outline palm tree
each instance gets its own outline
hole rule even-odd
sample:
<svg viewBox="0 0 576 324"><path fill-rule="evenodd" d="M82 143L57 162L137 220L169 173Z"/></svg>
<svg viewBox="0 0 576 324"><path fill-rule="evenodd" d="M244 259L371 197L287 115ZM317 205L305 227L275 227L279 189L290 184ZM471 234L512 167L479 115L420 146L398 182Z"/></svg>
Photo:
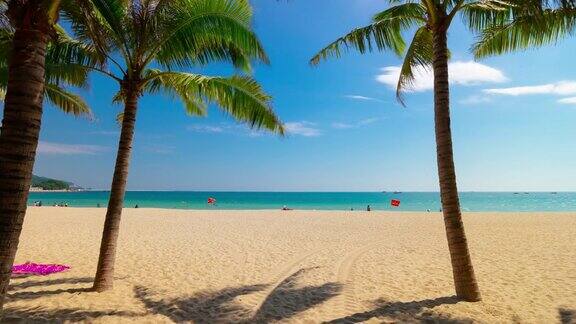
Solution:
<svg viewBox="0 0 576 324"><path fill-rule="evenodd" d="M576 30L576 2L572 0L555 0L551 1L531 0L508 0L506 10L504 10L486 25L478 26L481 32L478 42L473 45L473 52L476 58L483 58L489 56L555 43L564 37L572 35Z"/></svg>
<svg viewBox="0 0 576 324"><path fill-rule="evenodd" d="M48 101L65 112L77 115L90 115L90 110L82 99L66 89L66 85L81 87L86 84L88 72L82 65L89 64L94 56L87 47L69 37L46 13L46 8L36 8L34 1L20 1L20 6L14 4L10 16L12 24L0 29L0 92L4 101L4 114L0 136L0 314L10 278L12 266L17 248L26 210L26 205L38 140L40 128L44 95ZM34 24L30 20L37 20Z"/></svg>
<svg viewBox="0 0 576 324"><path fill-rule="evenodd" d="M105 220L98 264L93 289L100 292L112 288L115 255L127 178L139 98L145 93L163 93L180 98L183 102L187 113L191 115L205 115L208 103L214 103L237 120L249 123L250 127L263 128L283 134L283 128L270 106L270 98L252 78L246 76L212 77L193 73L173 71L177 69L199 66L216 61L231 62L238 70L249 71L251 59L267 61L266 55L250 27L252 14L250 4L244 0L205 0L155 1L93 0L91 6L75 6L76 11L68 15L72 28L80 39L91 42L113 69L101 71L118 83L120 89L114 100L125 103L121 121L121 131L109 202Z"/></svg>
<svg viewBox="0 0 576 324"><path fill-rule="evenodd" d="M460 209L453 155L450 117L448 64L449 54L447 39L447 33L454 17L461 11L472 29L476 29L478 24L487 24L504 6L500 1L438 0L403 1L389 0L393 6L375 15L370 25L354 30L325 47L311 59L311 64L316 65L322 60L331 57L340 57L342 52L352 47L362 53L378 50L391 50L400 56L405 52L396 93L397 98L403 105L402 91L413 84L416 69L427 69L432 67L434 79L434 105L437 160L442 208L452 265L456 293L459 298L468 301L479 301L481 298L470 256ZM401 32L414 30L414 34L407 50Z"/></svg>

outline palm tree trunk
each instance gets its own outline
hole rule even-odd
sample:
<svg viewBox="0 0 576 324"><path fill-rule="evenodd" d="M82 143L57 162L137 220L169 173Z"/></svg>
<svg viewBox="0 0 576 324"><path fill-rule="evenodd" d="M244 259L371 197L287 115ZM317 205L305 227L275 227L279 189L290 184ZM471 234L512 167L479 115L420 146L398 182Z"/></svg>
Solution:
<svg viewBox="0 0 576 324"><path fill-rule="evenodd" d="M455 169L454 165L450 119L448 63L447 33L445 28L438 28L434 33L434 42L433 46L434 54L433 70L434 74L434 97L435 129L437 152L437 159L442 207L454 278L456 293L459 298L468 301L479 301L481 298L469 252L462 219L457 188Z"/></svg>
<svg viewBox="0 0 576 324"><path fill-rule="evenodd" d="M40 131L45 77L45 57L48 39L47 27L48 21L46 15L41 13L42 9L38 1L30 1L25 4L10 3L10 10L19 12L13 21L15 28L12 51L9 62L9 71L3 118L0 136L0 318L2 311L3 302L8 287L12 268L26 211L26 207Z"/></svg>
<svg viewBox="0 0 576 324"><path fill-rule="evenodd" d="M116 163L113 178L108 207L106 215L102 238L99 258L93 290L100 292L111 289L113 285L114 265L122 211L128 174L136 118L138 94L135 86L128 86L126 89L126 99Z"/></svg>

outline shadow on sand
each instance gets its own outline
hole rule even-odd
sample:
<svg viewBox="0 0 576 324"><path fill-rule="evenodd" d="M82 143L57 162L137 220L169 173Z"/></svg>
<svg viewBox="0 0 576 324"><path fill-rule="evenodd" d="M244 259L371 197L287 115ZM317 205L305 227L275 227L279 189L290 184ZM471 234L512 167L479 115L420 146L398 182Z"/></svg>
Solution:
<svg viewBox="0 0 576 324"><path fill-rule="evenodd" d="M142 315L123 311L90 311L79 308L59 309L50 309L42 307L38 307L26 308L5 306L3 317L0 321L2 323L57 323L68 322L89 321L105 316L117 316L132 317ZM12 291L35 287L40 287L42 288L56 285L69 284L75 285L80 284L91 284L95 278L89 277L77 277L75 278L62 278L58 279L29 281L14 283L9 286L9 292L6 297L6 302L21 300L27 300L65 293L76 293L89 292L91 287L78 287L67 289L28 291L22 291L12 292ZM12 278L12 281L18 281L18 279L29 278L29 277Z"/></svg>
<svg viewBox="0 0 576 324"><path fill-rule="evenodd" d="M8 289L8 291L30 288L31 287L41 287L54 285L65 284L93 283L94 279L93 277L82 277L64 278L47 280L43 280L27 281L16 283L12 283L13 282L19 279L30 278L28 277L16 277L11 279L11 283Z"/></svg>
<svg viewBox="0 0 576 324"><path fill-rule="evenodd" d="M311 286L297 287L297 281L307 269L302 269L287 278L266 295L264 300L256 310L240 304L236 299L257 292L265 292L268 285L263 284L224 289L216 292L204 292L185 298L154 300L152 292L142 287L136 287L134 290L136 298L142 302L150 313L163 315L176 322L191 321L198 323L232 322L239 323L267 323L271 321L284 320L288 319L315 306L320 304L337 295L341 289L341 284L329 283L317 286Z"/></svg>
<svg viewBox="0 0 576 324"><path fill-rule="evenodd" d="M576 324L576 310L560 308L558 310L560 321L561 324Z"/></svg>
<svg viewBox="0 0 576 324"><path fill-rule="evenodd" d="M473 319L464 319L452 318L446 315L438 314L431 312L428 309L447 304L457 304L460 300L455 296L454 296L408 302L392 302L380 299L375 302L374 309L364 312L357 313L341 318L330 321L325 323L358 323L373 319L381 319L397 323L444 323L449 324L472 323Z"/></svg>
<svg viewBox="0 0 576 324"><path fill-rule="evenodd" d="M19 283L11 284L8 289L8 293L6 296L6 301L29 300L39 298L46 296L55 295L65 293L78 293L90 291L90 286L86 287L79 287L67 289L48 290L28 291L21 291L13 292L11 291L35 287L45 287L66 284L70 285L71 284L75 285L77 284L92 283L94 279L90 277L78 277L76 278L64 278L48 280L44 280L28 281Z"/></svg>

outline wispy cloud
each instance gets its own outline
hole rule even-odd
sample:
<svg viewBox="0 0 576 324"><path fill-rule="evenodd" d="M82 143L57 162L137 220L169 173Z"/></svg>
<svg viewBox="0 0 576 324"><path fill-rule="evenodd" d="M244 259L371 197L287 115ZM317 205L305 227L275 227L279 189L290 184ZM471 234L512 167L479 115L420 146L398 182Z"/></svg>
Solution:
<svg viewBox="0 0 576 324"><path fill-rule="evenodd" d="M558 100L558 103L565 104L576 104L576 97L569 97L567 98L563 98Z"/></svg>
<svg viewBox="0 0 576 324"><path fill-rule="evenodd" d="M336 129L347 129L354 128L354 125L349 123L335 122L336 123L332 123L332 127Z"/></svg>
<svg viewBox="0 0 576 324"><path fill-rule="evenodd" d="M38 153L45 154L75 155L94 155L102 152L107 151L107 147L96 145L70 144L40 141L37 149Z"/></svg>
<svg viewBox="0 0 576 324"><path fill-rule="evenodd" d="M187 130L194 132L205 133L220 133L224 132L225 128L224 126L220 126L200 125L191 125L187 127Z"/></svg>
<svg viewBox="0 0 576 324"><path fill-rule="evenodd" d="M508 80L502 71L492 67L472 61L456 61L449 63L449 77L451 84L456 85L470 86L485 83L501 83ZM406 91L421 92L433 89L434 82L432 69L421 67L415 70L415 80L411 88L407 88ZM382 73L376 76L377 81L384 84L393 89L396 89L400 74L400 66L389 66L382 68Z"/></svg>
<svg viewBox="0 0 576 324"><path fill-rule="evenodd" d="M359 95L345 95L344 97L349 99L365 101L381 101L381 100L376 98Z"/></svg>
<svg viewBox="0 0 576 324"><path fill-rule="evenodd" d="M304 121L298 122L288 122L283 125L287 133L290 134L302 136L307 137L314 137L319 136L323 133L319 129L315 128L315 123Z"/></svg>
<svg viewBox="0 0 576 324"><path fill-rule="evenodd" d="M487 89L483 90L484 93L491 94L514 96L542 94L565 95L571 95L576 94L576 81L560 81L560 82L544 84L540 85L528 86L513 87L505 88L497 88Z"/></svg>
<svg viewBox="0 0 576 324"><path fill-rule="evenodd" d="M148 144L142 148L144 149L142 150L149 152L149 153L160 154L169 154L174 153L175 148L176 147L172 146L157 144Z"/></svg>
<svg viewBox="0 0 576 324"><path fill-rule="evenodd" d="M100 131L96 131L90 132L90 134L97 135L114 136L121 134L120 133L120 131L106 130L102 130Z"/></svg>
<svg viewBox="0 0 576 324"><path fill-rule="evenodd" d="M485 95L472 95L470 96L465 98L458 101L460 104L469 105L474 105L491 102L492 100L489 96Z"/></svg>
<svg viewBox="0 0 576 324"><path fill-rule="evenodd" d="M203 133L221 134L254 137L254 138L259 137L266 135L273 134L265 129L251 129L248 125L240 123L236 124L223 122L216 125L191 125L186 127L187 130L192 132Z"/></svg>
<svg viewBox="0 0 576 324"><path fill-rule="evenodd" d="M339 122L335 122L331 124L332 128L337 129L341 129L341 130L345 129L349 129L356 128L370 124L377 122L379 118L374 117L372 118L368 118L352 123Z"/></svg>

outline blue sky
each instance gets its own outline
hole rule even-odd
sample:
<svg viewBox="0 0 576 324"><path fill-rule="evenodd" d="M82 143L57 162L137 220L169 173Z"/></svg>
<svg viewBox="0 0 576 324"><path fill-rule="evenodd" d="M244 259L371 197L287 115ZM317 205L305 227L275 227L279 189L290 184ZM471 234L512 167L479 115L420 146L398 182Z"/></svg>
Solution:
<svg viewBox="0 0 576 324"><path fill-rule="evenodd" d="M355 27L366 25L371 15L387 6L384 0L348 0L284 1L254 0L255 28L271 59L271 66L256 65L255 76L274 98L274 108L291 132L285 139L252 131L235 123L213 106L207 118L199 119L186 116L179 102L159 96L147 96L141 99L128 187L132 190L217 190L360 191L394 190L438 191L437 181L430 76L423 73L413 92L407 94L407 107L403 108L396 103L391 85L395 80L395 69L401 61L387 52L360 56L354 52L314 68L308 65L309 58L326 44ZM576 43L572 38L553 46L474 62L468 50L474 38L457 20L450 32L449 43L452 50L451 76L453 137L459 190L492 191L535 190L576 191L576 63L573 59ZM121 106L111 105L111 97L117 90L117 84L94 74L89 90L82 92L97 116L94 121L66 116L52 107L46 107L35 174L69 180L85 187L107 189L111 181L119 130L114 119ZM229 74L231 69L223 64L197 70L209 74Z"/></svg>

